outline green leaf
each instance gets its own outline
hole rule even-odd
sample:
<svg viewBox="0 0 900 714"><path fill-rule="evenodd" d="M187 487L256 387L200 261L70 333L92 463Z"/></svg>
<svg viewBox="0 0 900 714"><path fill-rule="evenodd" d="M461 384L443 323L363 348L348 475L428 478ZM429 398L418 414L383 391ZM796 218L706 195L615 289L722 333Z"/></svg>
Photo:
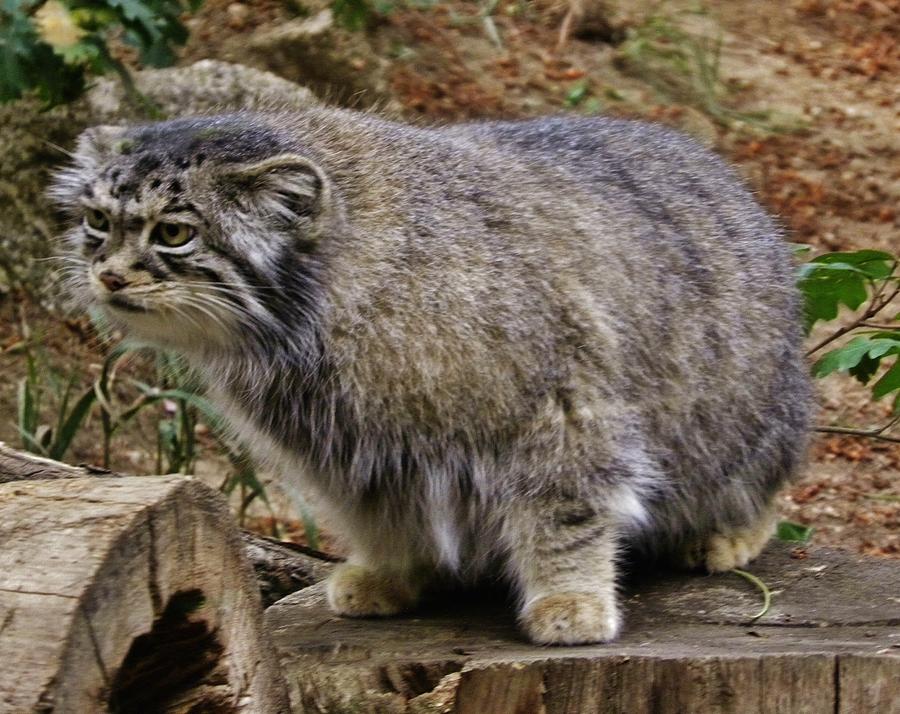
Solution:
<svg viewBox="0 0 900 714"><path fill-rule="evenodd" d="M813 367L813 374L817 377L823 377L834 372L845 372L858 367L865 358L877 361L883 357L892 354L900 354L900 334L896 337L873 337L862 335L856 337L844 346L826 353ZM868 365L858 371L864 374L872 367ZM881 335L891 333L877 333Z"/></svg>
<svg viewBox="0 0 900 714"><path fill-rule="evenodd" d="M806 307L806 325L807 331L818 321L829 321L836 318L842 305L854 311L866 301L872 284L887 279L893 274L896 259L888 253L871 250L852 252L839 252L822 255L800 266L798 270L798 284L804 296Z"/></svg>
<svg viewBox="0 0 900 714"><path fill-rule="evenodd" d="M31 393L28 382L26 378L23 378L19 381L17 393L17 404L18 408L17 423L17 427L22 435L29 434L33 432L32 420L33 404Z"/></svg>
<svg viewBox="0 0 900 714"><path fill-rule="evenodd" d="M59 428L54 443L50 446L49 457L57 460L61 460L84 421L96 399L96 391L92 385L81 396L72 409L68 416Z"/></svg>
<svg viewBox="0 0 900 714"><path fill-rule="evenodd" d="M55 52L69 65L79 65L91 67L96 66L102 55L97 46L91 43L80 42L67 48L55 48Z"/></svg>
<svg viewBox="0 0 900 714"><path fill-rule="evenodd" d="M848 369L849 374L862 384L866 385L878 370L882 358L873 358L866 354L860 360L856 365Z"/></svg>
<svg viewBox="0 0 900 714"><path fill-rule="evenodd" d="M204 414L214 427L222 423L222 415L209 400L200 395L177 388L161 390L141 382L132 381L148 398L157 401L163 399L182 400L195 407Z"/></svg>
<svg viewBox="0 0 900 714"><path fill-rule="evenodd" d="M900 390L900 359L897 359L892 366L872 387L873 396L877 400L882 398L895 390Z"/></svg>
<svg viewBox="0 0 900 714"><path fill-rule="evenodd" d="M33 443L40 421L40 407L42 387L38 375L35 359L30 353L27 358L27 375L20 380L17 393L18 417L17 427L22 435L28 435Z"/></svg>
<svg viewBox="0 0 900 714"><path fill-rule="evenodd" d="M581 103L589 94L588 86L586 82L580 82L571 87L567 93L565 98L565 102L569 107L574 107Z"/></svg>
<svg viewBox="0 0 900 714"><path fill-rule="evenodd" d="M837 318L841 304L852 310L859 308L866 300L868 296L865 277L855 271L836 271L832 265L826 268L817 268L805 275L801 274L799 285L805 300L806 325L807 331L818 321L830 321Z"/></svg>
<svg viewBox="0 0 900 714"><path fill-rule="evenodd" d="M776 537L781 541L797 543L805 543L809 541L814 531L813 528L791 521L782 521L777 524Z"/></svg>
<svg viewBox="0 0 900 714"><path fill-rule="evenodd" d="M897 259L889 253L869 249L852 252L836 252L824 254L810 261L811 264L826 265L839 265L850 266L864 275L874 280L885 279L891 275Z"/></svg>
<svg viewBox="0 0 900 714"><path fill-rule="evenodd" d="M307 544L311 548L318 550L320 546L319 537L319 530L315 520L312 514L304 504L298 504Z"/></svg>
<svg viewBox="0 0 900 714"><path fill-rule="evenodd" d="M136 0L106 0L106 4L114 8L118 8L121 12L125 19L133 21L140 24L146 33L151 37L155 38L159 36L159 30L157 26L157 21L154 15L145 4Z"/></svg>

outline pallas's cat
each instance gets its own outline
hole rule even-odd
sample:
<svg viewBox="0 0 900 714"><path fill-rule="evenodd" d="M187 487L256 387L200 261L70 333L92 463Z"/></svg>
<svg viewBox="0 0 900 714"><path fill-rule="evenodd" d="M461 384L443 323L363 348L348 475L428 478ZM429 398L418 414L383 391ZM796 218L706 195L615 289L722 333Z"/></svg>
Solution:
<svg viewBox="0 0 900 714"><path fill-rule="evenodd" d="M347 616L389 615L410 609L433 578L506 578L517 595L518 620L529 639L539 643L587 643L614 639L622 621L616 599L617 554L625 546L714 571L742 566L757 555L773 530L772 496L797 467L804 445L811 399L801 353L800 307L788 251L779 230L722 161L682 135L653 125L618 120L561 118L418 129L343 110L316 108L296 113L240 113L87 131L81 138L73 165L59 174L53 192L73 221L66 237L69 293L136 341L179 353L195 370L231 426L264 465L303 484L351 553L329 580L332 609Z"/></svg>

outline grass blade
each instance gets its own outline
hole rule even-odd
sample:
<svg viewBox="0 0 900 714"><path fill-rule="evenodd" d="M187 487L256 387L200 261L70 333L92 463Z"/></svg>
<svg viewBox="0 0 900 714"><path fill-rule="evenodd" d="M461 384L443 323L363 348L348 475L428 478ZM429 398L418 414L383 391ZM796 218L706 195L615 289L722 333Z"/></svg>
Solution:
<svg viewBox="0 0 900 714"><path fill-rule="evenodd" d="M771 592L767 585L760 579L756 576L748 572L736 568L729 571L740 576L756 586L763 593L763 607L758 613L751 618L750 622L753 622L764 616L769 611L771 603Z"/></svg>
<svg viewBox="0 0 900 714"><path fill-rule="evenodd" d="M68 415L61 424L49 452L50 458L61 461L96 400L96 391L92 385L82 395L77 401Z"/></svg>

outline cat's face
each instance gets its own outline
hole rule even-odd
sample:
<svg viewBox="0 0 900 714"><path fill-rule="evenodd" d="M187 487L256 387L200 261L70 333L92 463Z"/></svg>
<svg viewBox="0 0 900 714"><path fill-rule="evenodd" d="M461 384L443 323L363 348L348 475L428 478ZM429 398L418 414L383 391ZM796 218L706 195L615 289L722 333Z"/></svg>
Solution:
<svg viewBox="0 0 900 714"><path fill-rule="evenodd" d="M290 324L290 303L304 302L304 270L312 270L320 221L327 208L327 184L320 169L272 130L251 119L238 115L175 121L129 129L102 127L86 132L80 140L73 167L58 174L52 194L72 219L72 227L66 235L65 282L70 295L85 307L98 310L109 322L141 341L175 349L224 348L251 332Z"/></svg>

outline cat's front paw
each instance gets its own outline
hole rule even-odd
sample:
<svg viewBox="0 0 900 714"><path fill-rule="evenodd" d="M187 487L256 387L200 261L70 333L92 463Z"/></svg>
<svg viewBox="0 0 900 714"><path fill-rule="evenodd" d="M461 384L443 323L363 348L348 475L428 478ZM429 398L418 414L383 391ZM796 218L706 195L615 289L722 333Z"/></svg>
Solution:
<svg viewBox="0 0 900 714"><path fill-rule="evenodd" d="M418 590L411 581L396 572L372 570L359 565L344 564L337 566L327 583L327 594L329 606L338 614L351 617L380 616L394 615L410 609L415 605L418 599Z"/></svg>
<svg viewBox="0 0 900 714"><path fill-rule="evenodd" d="M619 632L621 621L617 605L613 597L605 598L593 593L573 592L562 592L538 598L526 605L520 614L520 625L531 641L537 644L554 645L570 645L606 642L615 638Z"/></svg>

